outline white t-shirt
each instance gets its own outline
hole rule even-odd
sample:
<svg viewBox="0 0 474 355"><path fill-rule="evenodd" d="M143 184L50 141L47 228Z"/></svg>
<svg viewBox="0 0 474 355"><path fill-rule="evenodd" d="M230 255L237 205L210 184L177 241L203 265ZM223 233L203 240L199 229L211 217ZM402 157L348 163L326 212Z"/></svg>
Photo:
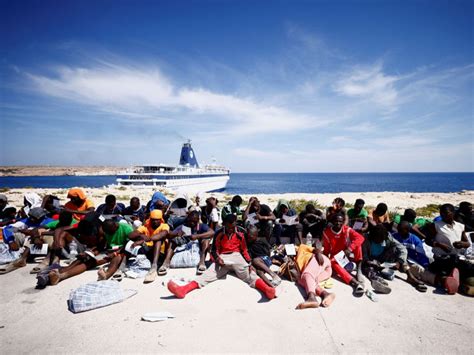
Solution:
<svg viewBox="0 0 474 355"><path fill-rule="evenodd" d="M462 240L462 233L464 230L464 225L458 222L454 221L452 225L441 220L434 223L436 231L436 235L434 239L435 242L446 244L452 247L456 251L458 250L454 248L453 243ZM436 255L441 256L447 254L447 252L438 247L434 247L432 252Z"/></svg>

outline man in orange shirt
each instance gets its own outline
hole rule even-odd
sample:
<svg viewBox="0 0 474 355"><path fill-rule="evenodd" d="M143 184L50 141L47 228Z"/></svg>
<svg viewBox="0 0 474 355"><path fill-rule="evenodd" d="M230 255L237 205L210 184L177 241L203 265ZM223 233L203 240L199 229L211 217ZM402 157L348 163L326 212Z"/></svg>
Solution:
<svg viewBox="0 0 474 355"><path fill-rule="evenodd" d="M92 201L87 198L83 190L78 188L73 188L69 190L67 197L71 200L64 205L66 211L73 213L73 218L77 220L83 219L86 214L90 212L94 211L95 207Z"/></svg>
<svg viewBox="0 0 474 355"><path fill-rule="evenodd" d="M132 232L128 239L133 240L135 245L145 244L147 250L148 249L152 255L152 265L150 270L146 276L145 275L144 283L150 283L154 281L157 275L157 266L160 252L164 253L167 245L166 241L170 228L165 222L163 218L163 211L156 209L150 212L150 218L145 221L144 225L139 227L136 231Z"/></svg>

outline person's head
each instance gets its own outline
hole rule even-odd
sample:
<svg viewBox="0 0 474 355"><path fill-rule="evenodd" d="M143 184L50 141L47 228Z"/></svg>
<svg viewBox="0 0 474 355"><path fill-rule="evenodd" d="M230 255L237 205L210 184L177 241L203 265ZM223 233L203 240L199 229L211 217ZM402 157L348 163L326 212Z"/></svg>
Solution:
<svg viewBox="0 0 474 355"><path fill-rule="evenodd" d="M334 199L332 203L332 207L337 211L341 210L345 205L345 201L342 198L338 197Z"/></svg>
<svg viewBox="0 0 474 355"><path fill-rule="evenodd" d="M105 203L107 210L113 210L115 208L116 204L116 199L115 195L110 194L108 195L107 195L105 199Z"/></svg>
<svg viewBox="0 0 474 355"><path fill-rule="evenodd" d="M305 207L305 212L310 214L314 214L316 213L316 209L314 205L312 204L307 204Z"/></svg>
<svg viewBox="0 0 474 355"><path fill-rule="evenodd" d="M279 213L283 214L284 215L288 213L289 209L289 207L287 203L285 202L283 202L279 204Z"/></svg>
<svg viewBox="0 0 474 355"><path fill-rule="evenodd" d="M459 212L466 216L471 216L472 214L472 205L470 202L464 201L459 204Z"/></svg>
<svg viewBox="0 0 474 355"><path fill-rule="evenodd" d="M58 210L59 208L59 201L60 201L58 197L52 195L48 195L44 198L43 207L49 212L54 212Z"/></svg>
<svg viewBox="0 0 474 355"><path fill-rule="evenodd" d="M230 234L231 234L235 232L237 217L233 214L228 214L230 215L226 215L223 221L223 225L224 227L225 233Z"/></svg>
<svg viewBox="0 0 474 355"><path fill-rule="evenodd" d="M341 213L334 213L331 218L331 222L333 226L332 228L335 232L339 232L342 228L344 224L344 215Z"/></svg>
<svg viewBox="0 0 474 355"><path fill-rule="evenodd" d="M112 219L108 219L104 221L102 225L102 228L105 234L112 235L116 232L119 227L119 224L113 220Z"/></svg>
<svg viewBox="0 0 474 355"><path fill-rule="evenodd" d="M410 224L408 221L404 220L403 220L398 224L397 229L397 230L400 236L405 239L409 236L410 232Z"/></svg>
<svg viewBox="0 0 474 355"><path fill-rule="evenodd" d="M412 209L406 209L404 212L403 217L402 215L402 220L406 221L410 223L412 223L415 221L417 214L416 216L416 211Z"/></svg>
<svg viewBox="0 0 474 355"><path fill-rule="evenodd" d="M174 203L174 208L182 209L187 208L188 202L186 198L182 197L178 198L174 201ZM173 204L171 205L172 207L173 205Z"/></svg>
<svg viewBox="0 0 474 355"><path fill-rule="evenodd" d="M0 195L0 211L1 211L7 206L8 200L6 196L7 195L1 194Z"/></svg>
<svg viewBox="0 0 474 355"><path fill-rule="evenodd" d="M30 210L28 214L28 217L31 223L35 224L39 224L45 217L47 213L47 211L40 207L35 207Z"/></svg>
<svg viewBox="0 0 474 355"><path fill-rule="evenodd" d="M68 191L67 199L68 197L72 203L77 206L82 206L85 200L86 200L86 196L83 190L78 188L73 188Z"/></svg>
<svg viewBox="0 0 474 355"><path fill-rule="evenodd" d="M384 203L379 203L374 211L374 213L378 216L384 216L388 209L388 206Z"/></svg>
<svg viewBox="0 0 474 355"><path fill-rule="evenodd" d="M454 220L454 206L451 204L444 204L440 206L440 214L443 221L449 224L452 224Z"/></svg>
<svg viewBox="0 0 474 355"><path fill-rule="evenodd" d="M206 206L209 208L213 208L217 206L218 202L217 198L216 198L212 196L208 198L207 198L205 202L206 202Z"/></svg>
<svg viewBox="0 0 474 355"><path fill-rule="evenodd" d="M187 215L185 224L189 227L192 228L196 228L196 227L199 223L200 216L198 211L192 211Z"/></svg>
<svg viewBox="0 0 474 355"><path fill-rule="evenodd" d="M151 205L155 208L152 209L159 209L163 211L164 211L168 208L169 202L169 201L164 194L158 191L152 195Z"/></svg>
<svg viewBox="0 0 474 355"><path fill-rule="evenodd" d="M37 193L32 192L28 192L24 194L24 206L33 207L40 207L42 203L42 199L41 198Z"/></svg>
<svg viewBox="0 0 474 355"><path fill-rule="evenodd" d="M358 213L360 213L362 210L365 204L365 201L362 199L356 199L354 206L354 210Z"/></svg>
<svg viewBox="0 0 474 355"><path fill-rule="evenodd" d="M383 242L387 237L388 233L384 226L382 224L374 226L371 230L370 229L369 236L371 241L377 244L382 244Z"/></svg>
<svg viewBox="0 0 474 355"><path fill-rule="evenodd" d="M230 204L236 207L239 207L242 203L242 197L239 195L234 195L232 199L230 203L232 203Z"/></svg>
<svg viewBox="0 0 474 355"><path fill-rule="evenodd" d="M202 200L202 193L197 193L195 196L194 200L196 205L196 206L200 206L200 204Z"/></svg>
<svg viewBox="0 0 474 355"><path fill-rule="evenodd" d="M248 241L253 242L254 242L257 240L258 236L258 228L254 225L249 225L247 228L247 235Z"/></svg>
<svg viewBox="0 0 474 355"><path fill-rule="evenodd" d="M59 213L59 217L58 219L59 221L58 226L60 226L62 227L71 225L72 221L73 218L71 213L66 211L62 211Z"/></svg>
<svg viewBox="0 0 474 355"><path fill-rule="evenodd" d="M4 215L6 220L11 220L15 219L15 217L17 213L17 211L15 207L7 205L4 209L3 212Z"/></svg>
<svg viewBox="0 0 474 355"><path fill-rule="evenodd" d="M253 211L255 212L259 212L260 210L260 202L257 197L251 197L250 201L251 200L252 202L251 203L253 207Z"/></svg>
<svg viewBox="0 0 474 355"><path fill-rule="evenodd" d="M160 210L154 210L150 212L150 225L152 229L156 229L162 224L160 223L164 223L163 216L163 212Z"/></svg>
<svg viewBox="0 0 474 355"><path fill-rule="evenodd" d="M130 201L130 206L134 211L139 209L140 207L140 199L137 197L132 197Z"/></svg>

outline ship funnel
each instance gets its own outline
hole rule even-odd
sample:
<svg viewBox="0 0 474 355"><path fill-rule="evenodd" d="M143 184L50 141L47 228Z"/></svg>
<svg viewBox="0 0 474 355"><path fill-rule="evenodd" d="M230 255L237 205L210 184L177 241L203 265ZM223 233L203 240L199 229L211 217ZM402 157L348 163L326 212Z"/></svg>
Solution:
<svg viewBox="0 0 474 355"><path fill-rule="evenodd" d="M196 156L191 146L191 142L189 140L188 142L183 144L181 151L179 165L184 166L197 167L195 168L199 167L196 157Z"/></svg>

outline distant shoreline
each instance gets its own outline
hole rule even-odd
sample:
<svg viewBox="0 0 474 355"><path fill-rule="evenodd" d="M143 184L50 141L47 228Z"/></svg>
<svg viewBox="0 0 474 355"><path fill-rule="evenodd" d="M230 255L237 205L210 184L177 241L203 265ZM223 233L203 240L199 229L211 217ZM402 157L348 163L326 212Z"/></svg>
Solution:
<svg viewBox="0 0 474 355"><path fill-rule="evenodd" d="M46 176L100 176L115 175L119 174L131 166L59 166L37 165L26 165L24 166L0 166L0 177L23 177ZM448 174L452 173L465 174L473 173L473 171L462 171L458 172L233 172L233 174L347 174L429 174Z"/></svg>

